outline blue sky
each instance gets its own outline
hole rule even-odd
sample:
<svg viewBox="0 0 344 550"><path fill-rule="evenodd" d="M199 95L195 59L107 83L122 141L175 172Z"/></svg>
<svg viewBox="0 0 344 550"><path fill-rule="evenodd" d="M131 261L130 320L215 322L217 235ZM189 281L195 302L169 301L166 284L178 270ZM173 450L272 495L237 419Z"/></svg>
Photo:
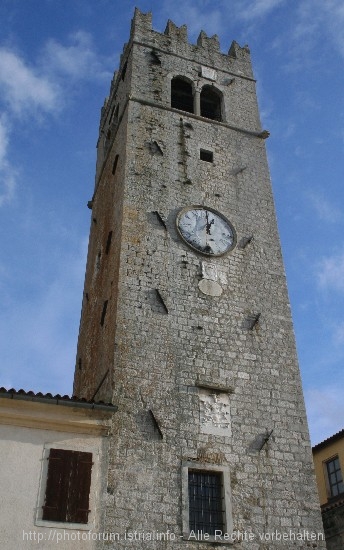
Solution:
<svg viewBox="0 0 344 550"><path fill-rule="evenodd" d="M344 6L342 0L165 0L155 1L87 0L2 0L0 7L0 218L1 233L0 262L0 385L56 393L71 393L88 237L90 213L86 206L93 193L96 145L100 111L123 45L127 41L134 7L153 12L153 27L162 33L169 18L179 25L187 23L190 42L195 42L201 29L210 34L218 34L223 52L227 52L233 39L251 49L263 127L271 132L267 146L306 401L313 445L344 427L344 383L344 220L343 201L344 161Z"/></svg>

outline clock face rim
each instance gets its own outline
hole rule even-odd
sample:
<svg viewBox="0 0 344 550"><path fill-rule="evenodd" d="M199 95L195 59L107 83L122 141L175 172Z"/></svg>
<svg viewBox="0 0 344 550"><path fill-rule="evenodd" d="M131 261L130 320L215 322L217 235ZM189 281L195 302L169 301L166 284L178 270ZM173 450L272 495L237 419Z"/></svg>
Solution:
<svg viewBox="0 0 344 550"><path fill-rule="evenodd" d="M181 209L178 213L176 217L176 226L178 234L184 243L190 248L194 251L209 258L214 257L214 258L221 257L227 254L233 250L236 245L237 239L235 230L233 224L229 221L227 217L217 210L211 207L206 206L202 205L191 205ZM199 249L189 242L180 230L179 225L180 220L185 213L194 210L198 210L207 211L212 213L223 220L228 226L231 232L232 238L233 239L231 245L222 252L216 253L211 253L203 251Z"/></svg>

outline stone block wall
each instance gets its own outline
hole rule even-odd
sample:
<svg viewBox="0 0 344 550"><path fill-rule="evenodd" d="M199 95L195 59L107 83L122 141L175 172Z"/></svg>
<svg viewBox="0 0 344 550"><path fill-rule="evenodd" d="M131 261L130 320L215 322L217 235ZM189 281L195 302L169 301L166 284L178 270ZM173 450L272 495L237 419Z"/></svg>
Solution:
<svg viewBox="0 0 344 550"><path fill-rule="evenodd" d="M208 38L202 32L196 46L187 42L186 29L169 22L165 35L152 31L150 16L136 11L131 36L102 113L95 192L92 207L92 224L85 290L78 354L82 361L75 378L75 391L89 398L104 377L96 399L112 399L119 409L115 416L109 455L108 495L105 530L120 536L109 548L202 548L205 543L183 537L183 519L187 505L182 485L183 465L194 464L196 469L224 469L229 483L231 526L243 548L323 548L321 518L315 485L307 425L292 324L265 149L248 50L233 43L227 55L220 53L216 37ZM179 210L197 205L207 206L222 213L234 226L237 244L230 253L218 258L197 254L181 240L175 224ZM175 76L188 77L197 93L206 84L222 92L222 122L170 108L170 81ZM212 163L200 159L200 148L214 153ZM207 78L203 66L216 72L216 80ZM109 232L113 231L110 251L105 252ZM142 539L127 538L136 531ZM218 293L203 291L216 286ZM113 168L117 154L119 159L114 175ZM210 285L199 285L206 279Z"/></svg>

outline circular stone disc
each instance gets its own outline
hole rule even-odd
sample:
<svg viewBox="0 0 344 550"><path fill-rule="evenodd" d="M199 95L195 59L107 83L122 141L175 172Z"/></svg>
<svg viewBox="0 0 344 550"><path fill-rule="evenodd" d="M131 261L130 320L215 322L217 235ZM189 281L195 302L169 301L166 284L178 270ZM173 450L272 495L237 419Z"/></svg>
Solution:
<svg viewBox="0 0 344 550"><path fill-rule="evenodd" d="M222 294L223 290L219 283L216 283L218 282L207 279L201 279L198 284L200 291L204 294L211 296L219 296Z"/></svg>

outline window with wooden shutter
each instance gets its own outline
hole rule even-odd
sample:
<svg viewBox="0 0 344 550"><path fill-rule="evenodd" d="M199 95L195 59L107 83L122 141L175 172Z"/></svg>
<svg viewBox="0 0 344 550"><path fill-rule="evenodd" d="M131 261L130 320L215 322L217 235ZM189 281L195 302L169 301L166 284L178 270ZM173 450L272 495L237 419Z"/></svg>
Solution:
<svg viewBox="0 0 344 550"><path fill-rule="evenodd" d="M42 519L51 521L88 524L90 485L91 487L92 453L50 448L45 500Z"/></svg>

